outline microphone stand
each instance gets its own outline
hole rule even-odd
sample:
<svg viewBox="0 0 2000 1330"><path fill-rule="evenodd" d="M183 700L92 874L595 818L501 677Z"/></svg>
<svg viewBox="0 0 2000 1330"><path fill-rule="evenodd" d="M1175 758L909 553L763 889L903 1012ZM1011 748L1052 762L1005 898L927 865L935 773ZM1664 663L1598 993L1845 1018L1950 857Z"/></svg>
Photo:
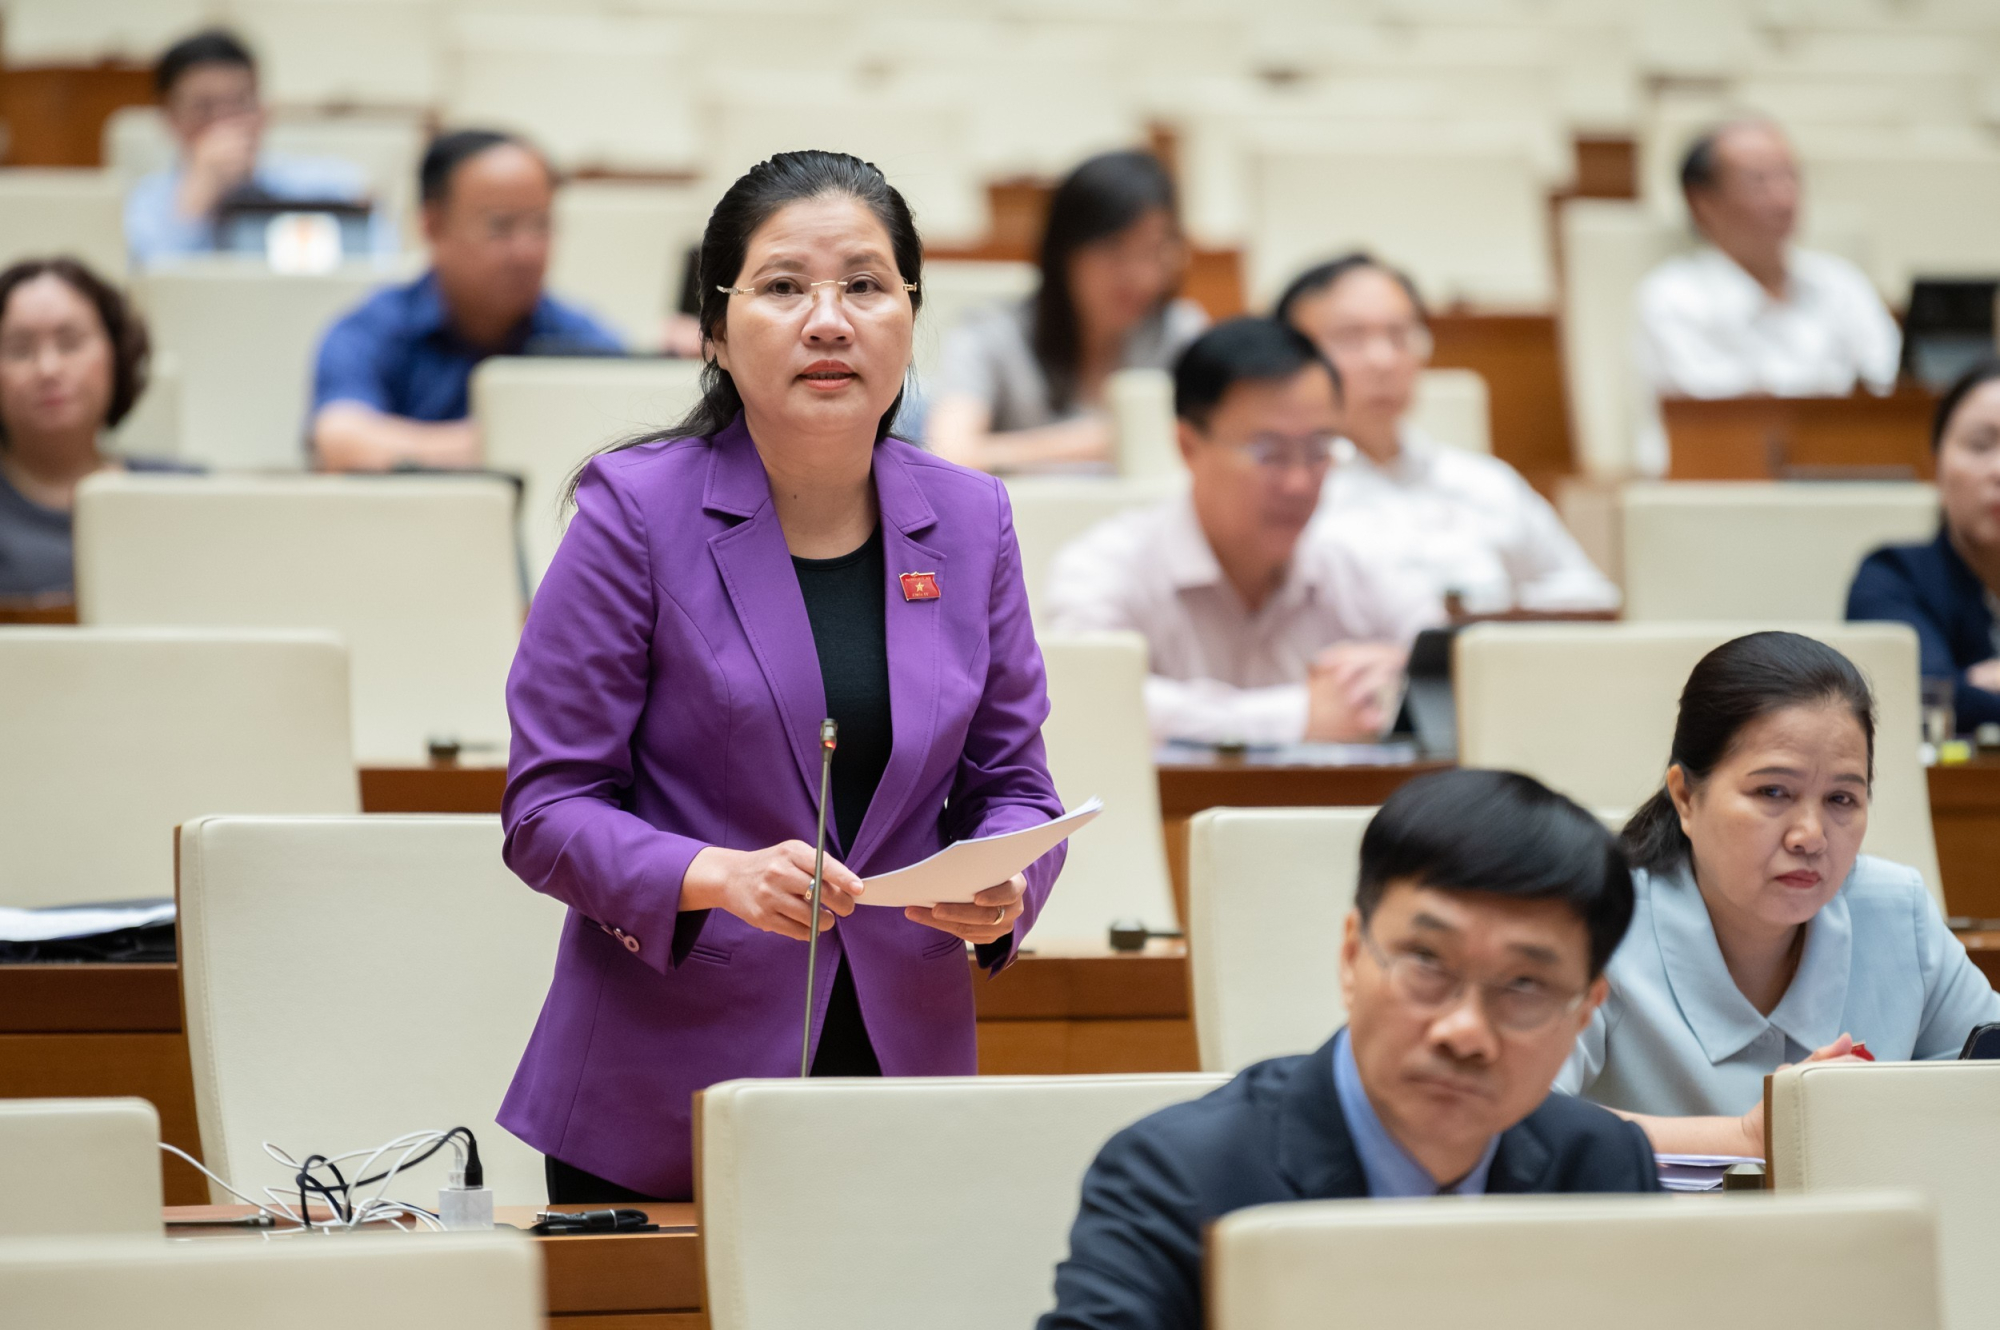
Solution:
<svg viewBox="0 0 2000 1330"><path fill-rule="evenodd" d="M837 727L833 718L823 719L820 731L820 744L822 755L822 771L817 822L814 868L810 892L808 969L805 999L805 1012L800 1071L800 1078L809 1077L812 1048L812 1015L815 992L817 943L823 879L823 868L830 787L830 767L836 745Z"/></svg>

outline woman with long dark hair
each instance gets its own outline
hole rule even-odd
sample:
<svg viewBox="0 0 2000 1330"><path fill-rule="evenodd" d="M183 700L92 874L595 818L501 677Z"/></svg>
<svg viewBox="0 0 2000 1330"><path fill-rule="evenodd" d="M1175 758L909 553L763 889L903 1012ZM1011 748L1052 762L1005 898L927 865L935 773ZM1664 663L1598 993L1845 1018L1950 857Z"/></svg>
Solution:
<svg viewBox="0 0 2000 1330"><path fill-rule="evenodd" d="M1112 461L1111 432L1102 409L1106 378L1117 369L1143 367L1166 369L1208 322L1198 305L1174 298L1187 264L1172 181L1158 160L1147 152L1106 152L1079 165L1054 191L1041 244L1039 290L1027 302L980 311L947 335L927 423L927 441L940 456L988 471L1010 471Z"/></svg>
<svg viewBox="0 0 2000 1330"><path fill-rule="evenodd" d="M1636 914L1608 969L1612 992L1582 1036L1556 1083L1640 1122L1659 1151L1761 1156L1764 1076L1789 1063L1870 1055L1885 1060L1953 1058L1974 1025L2000 1019L2000 998L1951 933L1917 870L1859 853L1868 823L1874 737L1873 702L1867 682L1847 657L1819 641L1792 633L1762 631L1724 643L1699 661L1684 687L1664 786L1629 821L1621 838L1635 870Z"/></svg>
<svg viewBox="0 0 2000 1330"><path fill-rule="evenodd" d="M503 811L506 862L530 885L569 904L553 985L499 1120L547 1156L551 1201L582 1204L691 1195L691 1095L724 1078L798 1075L809 929L821 933L810 1068L817 1075L971 1074L976 1068L967 943L989 971L1006 965L1037 916L1063 860L1060 848L966 904L868 910L862 877L922 860L950 841L1032 827L1061 812L1039 733L1049 709L1004 488L886 434L899 404L922 287L922 247L906 203L873 166L843 154L796 151L760 163L727 190L708 222L699 257L704 397L685 422L592 459L575 485L576 514L534 601L508 685L513 744ZM816 919L808 900L820 775L820 725L829 715L839 724L827 818L826 896Z"/></svg>

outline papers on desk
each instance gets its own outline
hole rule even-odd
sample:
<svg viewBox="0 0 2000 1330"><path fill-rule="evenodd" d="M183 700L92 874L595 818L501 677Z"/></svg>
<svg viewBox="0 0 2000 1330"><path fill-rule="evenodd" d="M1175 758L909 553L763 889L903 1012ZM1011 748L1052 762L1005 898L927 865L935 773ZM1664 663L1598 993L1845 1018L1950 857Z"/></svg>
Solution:
<svg viewBox="0 0 2000 1330"><path fill-rule="evenodd" d="M176 905L170 897L132 901L38 909L0 907L0 942L35 943L93 937L126 929L145 928L174 922Z"/></svg>
<svg viewBox="0 0 2000 1330"><path fill-rule="evenodd" d="M1754 1164L1761 1167L1765 1162L1760 1158L1735 1156L1655 1153L1661 1186L1666 1190L1680 1192L1700 1192L1721 1190L1723 1183L1723 1176L1727 1169L1738 1164Z"/></svg>
<svg viewBox="0 0 2000 1330"><path fill-rule="evenodd" d="M977 893L1007 881L1098 815L1104 806L1095 796L1064 816L1022 830L954 843L917 864L865 879L860 904L899 907L970 902Z"/></svg>
<svg viewBox="0 0 2000 1330"><path fill-rule="evenodd" d="M1284 744L1229 746L1170 739L1155 752L1156 762L1166 766L1223 759L1246 766L1309 766L1332 767L1411 765L1423 757L1415 743L1400 741L1373 743L1341 743L1307 742Z"/></svg>

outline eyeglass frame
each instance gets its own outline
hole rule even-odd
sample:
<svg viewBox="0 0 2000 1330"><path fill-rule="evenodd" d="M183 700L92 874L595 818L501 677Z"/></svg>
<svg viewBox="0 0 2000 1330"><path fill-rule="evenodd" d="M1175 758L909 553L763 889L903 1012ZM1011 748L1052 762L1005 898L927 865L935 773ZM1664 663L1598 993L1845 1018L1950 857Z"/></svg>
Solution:
<svg viewBox="0 0 2000 1330"><path fill-rule="evenodd" d="M1311 458L1306 449L1295 446L1301 443L1300 439L1286 436L1261 434L1240 442L1218 444L1253 463L1262 475L1275 476L1291 466L1301 465L1311 470L1331 465L1340 435L1337 432L1313 437L1312 442L1325 442L1325 455L1318 459ZM1259 443L1283 443L1288 447L1283 460L1268 460L1257 455Z"/></svg>
<svg viewBox="0 0 2000 1330"><path fill-rule="evenodd" d="M1552 1021L1575 1012L1589 996L1589 986L1577 991L1554 1007L1541 1020L1526 1026L1512 1025L1501 1021L1488 995L1496 992L1505 993L1507 986L1474 979L1460 972L1439 965L1432 967L1439 975L1453 981L1451 992L1434 1002L1425 1003L1400 990L1397 995L1401 1000L1434 1013L1450 1010L1462 1001L1469 987L1476 985L1482 992L1481 1007L1496 1029L1518 1034L1530 1034L1546 1028ZM1391 957L1372 936L1367 925L1363 924L1357 930L1361 940L1392 986L1397 987L1393 972L1400 961L1424 966L1422 959L1406 953Z"/></svg>
<svg viewBox="0 0 2000 1330"><path fill-rule="evenodd" d="M843 301L847 298L846 288L855 277L838 279L826 279L815 282L805 282L806 297L809 302L816 298L811 294L822 286L837 286L837 298ZM751 296L759 294L757 288L717 285L715 289L723 294ZM900 282L901 289L906 293L914 293L920 289L917 283ZM857 276L872 276L872 274L857 274Z"/></svg>

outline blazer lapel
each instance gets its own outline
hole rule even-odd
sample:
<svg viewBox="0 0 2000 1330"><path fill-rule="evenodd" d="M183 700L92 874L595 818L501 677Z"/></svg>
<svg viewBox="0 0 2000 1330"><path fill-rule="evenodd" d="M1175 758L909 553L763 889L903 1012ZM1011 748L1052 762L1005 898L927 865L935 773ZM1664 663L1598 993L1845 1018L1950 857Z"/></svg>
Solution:
<svg viewBox="0 0 2000 1330"><path fill-rule="evenodd" d="M1553 1160L1551 1151L1530 1126L1531 1116L1502 1133L1488 1176L1487 1189L1488 1194L1515 1193L1533 1193L1545 1190L1544 1181Z"/></svg>
<svg viewBox="0 0 2000 1330"><path fill-rule="evenodd" d="M932 746L942 685L941 614L975 603L983 614L986 601L981 589L953 586L945 554L916 538L935 525L938 519L894 443L886 441L875 449L874 476L881 516L886 584L884 605L892 729L892 751L847 858L850 866L863 864L900 817L916 789ZM935 573L939 596L928 600L908 600L899 577L912 572Z"/></svg>
<svg viewBox="0 0 2000 1330"><path fill-rule="evenodd" d="M1339 1105L1333 1079L1333 1043L1332 1039L1297 1065L1283 1094L1278 1121L1278 1168L1302 1199L1362 1198L1368 1196L1366 1178Z"/></svg>
<svg viewBox="0 0 2000 1330"><path fill-rule="evenodd" d="M713 440L703 503L704 509L747 519L709 538L708 544L743 631L778 704L796 764L813 806L817 805L819 781L818 732L825 713L824 688L809 619L784 537L770 499L768 479L741 416ZM829 836L837 835L829 818Z"/></svg>

